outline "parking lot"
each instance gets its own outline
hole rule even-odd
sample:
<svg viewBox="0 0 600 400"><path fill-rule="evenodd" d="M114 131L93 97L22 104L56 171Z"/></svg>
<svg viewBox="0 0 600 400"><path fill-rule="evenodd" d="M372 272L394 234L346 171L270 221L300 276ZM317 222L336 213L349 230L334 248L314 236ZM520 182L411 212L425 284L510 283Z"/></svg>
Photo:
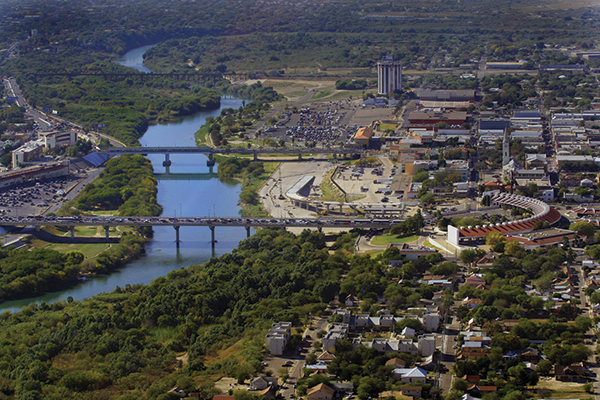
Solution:
<svg viewBox="0 0 600 400"><path fill-rule="evenodd" d="M11 215L15 216L24 215L37 215L52 205L61 202L68 189L77 183L82 178L72 176L27 183L11 187L0 189L0 208L2 215Z"/></svg>
<svg viewBox="0 0 600 400"><path fill-rule="evenodd" d="M336 145L348 142L359 127L350 123L356 108L350 100L313 103L307 107L285 111L274 127L265 128L264 136L276 139L282 139L287 142L302 145L307 142L316 142L317 146Z"/></svg>

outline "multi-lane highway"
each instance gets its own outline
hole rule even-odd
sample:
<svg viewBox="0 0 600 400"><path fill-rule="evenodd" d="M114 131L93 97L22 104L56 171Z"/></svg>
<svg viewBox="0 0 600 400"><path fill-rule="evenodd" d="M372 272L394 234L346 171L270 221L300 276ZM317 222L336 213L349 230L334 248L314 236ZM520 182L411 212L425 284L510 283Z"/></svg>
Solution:
<svg viewBox="0 0 600 400"><path fill-rule="evenodd" d="M83 217L31 216L15 217L5 216L0 218L0 226L41 226L48 225L72 227L77 226L170 226L178 227L183 226L205 226L209 227L222 226L253 227L279 227L348 228L358 227L365 228L389 228L403 221L396 219L376 219L342 218L338 219L328 218L243 218L235 217L231 218L215 217L108 217L87 216Z"/></svg>

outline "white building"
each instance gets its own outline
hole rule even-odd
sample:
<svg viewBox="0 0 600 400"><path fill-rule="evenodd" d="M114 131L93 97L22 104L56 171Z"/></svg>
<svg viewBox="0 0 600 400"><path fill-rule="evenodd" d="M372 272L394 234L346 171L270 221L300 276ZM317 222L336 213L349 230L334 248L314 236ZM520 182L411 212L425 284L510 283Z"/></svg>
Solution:
<svg viewBox="0 0 600 400"><path fill-rule="evenodd" d="M12 163L14 169L28 162L40 159L42 155L43 151L43 147L40 142L35 141L31 141L26 143L22 146L17 149L12 151Z"/></svg>
<svg viewBox="0 0 600 400"><path fill-rule="evenodd" d="M282 355L284 350L291 335L291 322L280 322L278 323L274 323L269 331L265 337L265 342L267 347L272 355Z"/></svg>
<svg viewBox="0 0 600 400"><path fill-rule="evenodd" d="M428 311L423 314L423 315L421 319L426 331L431 332L437 331L439 327L441 317L439 313L436 311Z"/></svg>
<svg viewBox="0 0 600 400"><path fill-rule="evenodd" d="M76 145L77 140L77 131L68 129L70 130L59 131L45 132L38 132L38 137L44 140L44 144L46 148L63 147L67 147Z"/></svg>
<svg viewBox="0 0 600 400"><path fill-rule="evenodd" d="M335 345L337 341L344 339L348 337L348 331L349 327L348 324L342 323L332 323L329 328L329 330L322 340L323 350L328 351L335 350Z"/></svg>
<svg viewBox="0 0 600 400"><path fill-rule="evenodd" d="M435 352L436 346L436 334L426 334L418 336L418 349L422 356L427 357L431 355Z"/></svg>
<svg viewBox="0 0 600 400"><path fill-rule="evenodd" d="M378 94L385 95L392 93L397 90L402 90L402 71L401 69L402 65L400 61L393 61L393 57L384 57L384 59L377 64L378 76Z"/></svg>

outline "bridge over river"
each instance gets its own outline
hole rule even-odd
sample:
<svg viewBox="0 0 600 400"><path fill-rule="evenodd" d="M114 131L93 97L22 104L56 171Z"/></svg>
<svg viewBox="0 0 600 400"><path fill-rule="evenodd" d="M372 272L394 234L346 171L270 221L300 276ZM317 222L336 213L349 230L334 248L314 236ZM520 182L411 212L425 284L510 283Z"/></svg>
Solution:
<svg viewBox="0 0 600 400"><path fill-rule="evenodd" d="M358 147L312 148L290 147L266 148L224 147L194 146L192 147L112 147L103 151L109 154L141 154L145 155L150 154L165 154L165 160L162 165L166 167L171 166L170 154L208 154L209 158L207 165L214 166L213 154L231 154L252 155L254 160L257 160L259 154L271 154L296 155L300 161L303 154L330 154L337 158L338 155L357 155L373 151Z"/></svg>
<svg viewBox="0 0 600 400"><path fill-rule="evenodd" d="M251 227L268 227L289 228L293 227L308 228L316 228L320 231L324 228L367 228L388 229L403 221L396 219L331 218L245 218L235 217L231 218L217 217L119 217L109 216L105 217L93 216L78 217L36 216L11 217L5 216L0 218L0 226L14 227L33 226L37 227L49 225L67 227L71 232L71 237L74 238L75 234L74 227L79 226L103 226L106 232L106 238L109 239L109 228L116 226L173 226L176 233L176 243L180 242L179 228L183 226L205 226L210 228L212 245L216 242L215 227L245 227L249 238Z"/></svg>

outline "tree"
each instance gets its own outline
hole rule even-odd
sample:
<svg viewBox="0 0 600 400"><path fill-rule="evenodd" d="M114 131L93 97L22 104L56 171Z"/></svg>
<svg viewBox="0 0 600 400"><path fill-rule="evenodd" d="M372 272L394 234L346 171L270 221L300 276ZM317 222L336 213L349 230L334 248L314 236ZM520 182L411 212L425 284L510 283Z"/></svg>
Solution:
<svg viewBox="0 0 600 400"><path fill-rule="evenodd" d="M506 238L500 232L496 231L492 231L486 238L486 243L489 247L493 247L498 245L501 243L506 242Z"/></svg>
<svg viewBox="0 0 600 400"><path fill-rule="evenodd" d="M580 236L584 236L589 239L588 240L594 237L594 234L595 230L594 225L588 222L584 221L580 221L573 224L571 224L570 229L577 232Z"/></svg>
<svg viewBox="0 0 600 400"><path fill-rule="evenodd" d="M469 249L461 251L461 252L459 256L460 260L465 264L471 264L485 255L485 251L484 251L480 249Z"/></svg>
<svg viewBox="0 0 600 400"><path fill-rule="evenodd" d="M543 376L549 376L550 374L553 370L553 364L551 361L543 359L539 361L536 367L535 371L539 374Z"/></svg>
<svg viewBox="0 0 600 400"><path fill-rule="evenodd" d="M0 162L3 166L8 167L10 167L12 164L12 155L11 152L3 154L0 158Z"/></svg>
<svg viewBox="0 0 600 400"><path fill-rule="evenodd" d="M463 392L463 393L467 391L469 384L468 386L468 382L462 379L455 379L452 383L452 390Z"/></svg>
<svg viewBox="0 0 600 400"><path fill-rule="evenodd" d="M504 253L512 257L520 258L524 257L526 253L524 248L522 244L519 242L515 240L511 240L506 243L504 249Z"/></svg>
<svg viewBox="0 0 600 400"><path fill-rule="evenodd" d="M435 203L435 197L433 194L429 193L425 193L425 194L419 197L419 200L423 206L427 207L428 206Z"/></svg>

